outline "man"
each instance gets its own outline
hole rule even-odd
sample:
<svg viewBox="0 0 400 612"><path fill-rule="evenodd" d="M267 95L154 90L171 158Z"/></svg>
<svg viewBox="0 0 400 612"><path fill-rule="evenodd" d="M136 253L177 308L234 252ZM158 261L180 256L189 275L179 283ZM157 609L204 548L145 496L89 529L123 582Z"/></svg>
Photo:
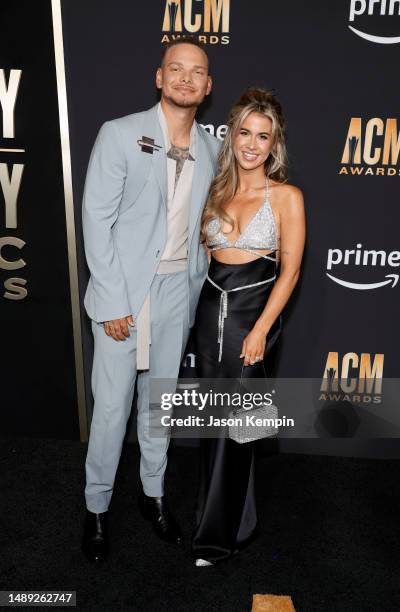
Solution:
<svg viewBox="0 0 400 612"><path fill-rule="evenodd" d="M175 384L189 329L193 324L198 297L207 271L207 259L199 240L200 222L210 183L215 173L219 142L195 123L196 110L212 87L206 52L196 39L173 40L164 50L161 66L156 73L156 85L161 91L161 102L149 110L107 122L100 129L89 163L83 202L83 225L86 257L91 274L85 298L85 307L91 319L95 345L92 378L92 388L95 401L86 462L86 516L82 550L92 562L102 561L108 554L108 510L131 407L136 377L138 392L138 438L141 452L140 473L143 489L139 497L139 505L142 515L151 522L157 535L168 542L181 543L181 533L167 506L164 494L164 481L170 432L166 429L155 438L149 426L149 379L167 379Z"/></svg>

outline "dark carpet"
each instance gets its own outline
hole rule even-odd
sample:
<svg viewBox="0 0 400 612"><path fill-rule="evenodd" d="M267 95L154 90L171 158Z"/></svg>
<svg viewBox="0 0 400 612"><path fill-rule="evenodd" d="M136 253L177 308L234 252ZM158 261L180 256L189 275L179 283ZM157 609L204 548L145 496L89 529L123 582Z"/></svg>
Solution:
<svg viewBox="0 0 400 612"><path fill-rule="evenodd" d="M77 590L77 610L117 612L124 610L158 612L250 612L253 593L287 594L292 597L297 612L382 612L400 610L400 502L399 461L292 455L279 455L257 458L257 490L260 536L251 546L228 562L215 568L195 568L190 558L189 547L197 485L197 449L171 446L166 488L171 506L187 535L184 548L175 548L159 541L139 514L136 503L139 481L139 457L136 445L125 445L110 510L113 552L103 567L93 568L80 553L80 543L84 512L83 490L86 444L71 441L0 438L1 473L0 480L0 590Z"/></svg>

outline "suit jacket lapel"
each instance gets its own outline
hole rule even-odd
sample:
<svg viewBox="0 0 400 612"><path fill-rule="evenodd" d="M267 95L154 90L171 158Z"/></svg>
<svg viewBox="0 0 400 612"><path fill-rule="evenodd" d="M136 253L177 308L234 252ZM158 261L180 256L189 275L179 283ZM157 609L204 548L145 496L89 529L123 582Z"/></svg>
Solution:
<svg viewBox="0 0 400 612"><path fill-rule="evenodd" d="M154 139L155 144L162 147L158 150L154 150L152 154L146 154L152 156L152 163L154 171L160 190L164 204L167 206L167 195L168 191L167 176L167 160L164 139L157 112L158 105L154 105L146 114L145 119L143 122L143 128L144 132L143 136L147 136Z"/></svg>
<svg viewBox="0 0 400 612"><path fill-rule="evenodd" d="M189 218L189 244L192 238L194 230L199 216L202 212L207 196L210 183L213 178L214 172L213 166L208 147L205 141L205 136L202 129L196 122L196 145L195 164L193 178ZM165 207L167 207L168 181L167 174L167 159L164 138L161 126L158 118L157 105L154 105L145 115L143 122L143 136L147 136L154 139L156 145L163 147L158 150L154 150L153 154L148 153L143 155L151 155L153 168L160 190Z"/></svg>
<svg viewBox="0 0 400 612"><path fill-rule="evenodd" d="M197 132L195 164L193 178L191 199L189 219L189 244L192 238L194 230L199 216L202 212L207 196L209 188L214 172L212 163L208 147L205 141L205 136L202 129L196 122Z"/></svg>

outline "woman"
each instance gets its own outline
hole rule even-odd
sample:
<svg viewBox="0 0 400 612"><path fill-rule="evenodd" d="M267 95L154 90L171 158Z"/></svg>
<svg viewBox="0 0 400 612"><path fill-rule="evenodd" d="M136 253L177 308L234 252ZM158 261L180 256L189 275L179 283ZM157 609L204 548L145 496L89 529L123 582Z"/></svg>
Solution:
<svg viewBox="0 0 400 612"><path fill-rule="evenodd" d="M197 309L194 337L196 348L196 367L200 378L221 378L262 377L272 368L268 358L280 332L280 315L298 280L305 238L304 206L301 190L287 183L284 120L279 102L271 92L251 87L242 96L230 113L228 129L219 157L219 172L212 184L202 220L202 234L210 259L208 277L204 284ZM212 565L227 558L254 539L257 522L254 495L254 452L252 443L239 444L228 438L201 438L201 481L196 514L197 522L191 549L197 566ZM276 278L278 261L280 265L280 276Z"/></svg>

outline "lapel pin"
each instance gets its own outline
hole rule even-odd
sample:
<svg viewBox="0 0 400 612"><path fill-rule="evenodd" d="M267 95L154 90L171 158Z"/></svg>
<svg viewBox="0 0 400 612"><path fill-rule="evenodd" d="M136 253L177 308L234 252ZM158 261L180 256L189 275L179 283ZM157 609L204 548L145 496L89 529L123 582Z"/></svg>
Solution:
<svg viewBox="0 0 400 612"><path fill-rule="evenodd" d="M146 136L142 136L142 140L137 140L137 144L141 147L141 151L144 152L148 153L153 154L154 150L157 151L162 148L162 146L155 144L155 140Z"/></svg>

